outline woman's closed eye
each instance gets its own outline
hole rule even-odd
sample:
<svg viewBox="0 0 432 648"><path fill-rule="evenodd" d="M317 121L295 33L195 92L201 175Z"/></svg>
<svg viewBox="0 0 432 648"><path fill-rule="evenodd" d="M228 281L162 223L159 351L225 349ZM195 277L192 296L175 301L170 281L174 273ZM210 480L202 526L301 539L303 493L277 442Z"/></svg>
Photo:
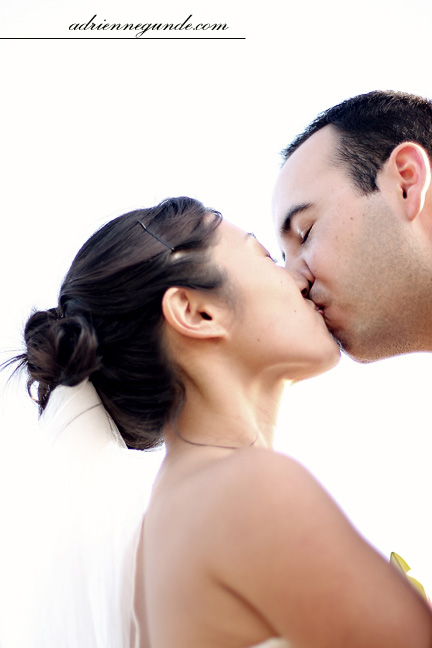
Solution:
<svg viewBox="0 0 432 648"><path fill-rule="evenodd" d="M265 258L268 258L272 260L274 264L279 264L280 262L277 258L273 257L267 249L259 242L254 233L250 232L247 234L252 237L257 241L258 245L264 253L265 254Z"/></svg>
<svg viewBox="0 0 432 648"><path fill-rule="evenodd" d="M279 267L284 267L285 263L285 254L283 253L281 253L281 257L274 257L269 253L265 256L268 258L276 265L281 266Z"/></svg>

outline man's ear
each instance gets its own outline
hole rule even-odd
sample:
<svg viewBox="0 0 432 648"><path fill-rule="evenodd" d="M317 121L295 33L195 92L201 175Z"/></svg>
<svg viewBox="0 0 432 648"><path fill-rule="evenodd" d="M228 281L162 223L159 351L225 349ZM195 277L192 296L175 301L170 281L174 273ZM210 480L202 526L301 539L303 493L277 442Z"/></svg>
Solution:
<svg viewBox="0 0 432 648"><path fill-rule="evenodd" d="M201 291L182 287L171 287L165 293L162 300L162 309L165 319L171 327L183 336L202 339L223 337L226 331L223 305L218 305L215 299Z"/></svg>
<svg viewBox="0 0 432 648"><path fill-rule="evenodd" d="M388 173L396 180L397 184L398 196L403 202L405 214L409 220L414 220L422 210L424 205L426 193L430 185L431 179L431 167L429 158L423 147L416 143L412 142L403 142L394 148L385 166Z"/></svg>

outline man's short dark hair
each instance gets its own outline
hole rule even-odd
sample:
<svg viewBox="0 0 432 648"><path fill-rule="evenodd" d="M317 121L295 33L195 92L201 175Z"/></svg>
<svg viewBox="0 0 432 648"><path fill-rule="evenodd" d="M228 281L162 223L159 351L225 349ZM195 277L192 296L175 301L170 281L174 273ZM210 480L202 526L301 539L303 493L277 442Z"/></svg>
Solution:
<svg viewBox="0 0 432 648"><path fill-rule="evenodd" d="M365 195L378 189L376 182L377 174L396 146L405 141L412 141L421 145L432 160L432 101L419 96L401 92L389 91L374 91L350 98L318 115L316 119L281 152L284 162L312 135L327 125L332 125L338 132L340 139L335 156L335 162L345 164L349 175L358 189Z"/></svg>

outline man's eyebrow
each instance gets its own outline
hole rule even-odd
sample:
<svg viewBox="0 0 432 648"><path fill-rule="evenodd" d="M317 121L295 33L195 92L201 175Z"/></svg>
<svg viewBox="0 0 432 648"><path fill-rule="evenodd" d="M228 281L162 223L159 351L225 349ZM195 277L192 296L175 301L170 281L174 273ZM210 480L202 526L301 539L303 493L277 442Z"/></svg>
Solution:
<svg viewBox="0 0 432 648"><path fill-rule="evenodd" d="M295 206L288 211L282 221L280 228L280 233L281 235L285 234L289 232L291 228L292 219L297 215L305 211L313 206L313 203L304 203Z"/></svg>

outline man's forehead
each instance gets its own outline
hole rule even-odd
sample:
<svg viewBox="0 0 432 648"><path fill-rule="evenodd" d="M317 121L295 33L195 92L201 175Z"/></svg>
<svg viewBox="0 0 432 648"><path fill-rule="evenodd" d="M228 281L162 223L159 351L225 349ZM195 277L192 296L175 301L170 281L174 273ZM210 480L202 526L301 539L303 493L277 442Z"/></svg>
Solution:
<svg viewBox="0 0 432 648"><path fill-rule="evenodd" d="M325 183L325 177L327 173L335 170L335 151L339 137L332 126L326 126L315 133L296 149L283 165L276 182L273 194L273 208L275 220L279 218L278 213L281 209L286 210L296 205L311 202L316 187L321 183Z"/></svg>
<svg viewBox="0 0 432 648"><path fill-rule="evenodd" d="M303 142L289 157L284 164L282 168L294 169L305 164L308 168L312 165L321 163L327 165L334 164L337 147L340 141L340 136L336 129L331 125L327 125L320 129Z"/></svg>

